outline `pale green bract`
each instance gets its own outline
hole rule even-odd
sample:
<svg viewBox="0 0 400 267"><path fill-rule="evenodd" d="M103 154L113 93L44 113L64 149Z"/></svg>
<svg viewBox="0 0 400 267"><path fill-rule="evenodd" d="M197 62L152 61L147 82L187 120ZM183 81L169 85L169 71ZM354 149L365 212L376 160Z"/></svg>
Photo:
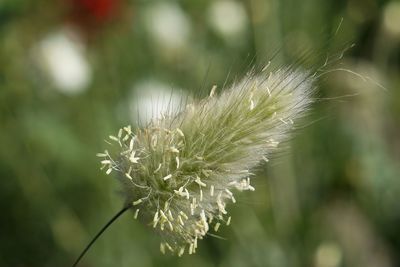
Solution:
<svg viewBox="0 0 400 267"><path fill-rule="evenodd" d="M222 224L229 225L231 220L227 210L227 204L236 202L234 195L237 191L249 190L254 191L254 187L250 184L251 170L262 161L266 162L287 138L299 118L305 115L311 102L314 78L313 74L287 68L268 73L265 70L257 74L251 72L241 81L234 84L217 96L214 87L208 97L200 101L187 103L183 111L163 115L161 119L155 119L146 127L133 132L130 126L120 129L116 136L110 136L113 152L106 151L97 155L102 158L101 163L107 174L116 171L126 197L126 203L132 206L135 217L157 229L162 238L160 249L164 254L167 250L180 256L187 251L190 255L196 251L198 242L210 231L217 231Z"/></svg>

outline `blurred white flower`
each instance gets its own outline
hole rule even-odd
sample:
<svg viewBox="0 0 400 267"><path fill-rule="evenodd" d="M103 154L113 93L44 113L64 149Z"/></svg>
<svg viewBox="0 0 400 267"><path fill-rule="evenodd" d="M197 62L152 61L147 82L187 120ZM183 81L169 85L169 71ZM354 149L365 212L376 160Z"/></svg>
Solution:
<svg viewBox="0 0 400 267"><path fill-rule="evenodd" d="M145 125L151 122L152 119L160 119L163 114L170 113L167 111L178 112L185 106L187 95L182 93L180 89L175 89L171 86L156 80L145 80L147 81L142 81L134 85L132 94L129 105L131 120L136 122L138 119L141 124Z"/></svg>
<svg viewBox="0 0 400 267"><path fill-rule="evenodd" d="M400 2L397 2L393 1L391 2L385 6L383 17L383 24L385 29L388 33L398 37L400 37Z"/></svg>
<svg viewBox="0 0 400 267"><path fill-rule="evenodd" d="M336 267L341 265L343 255L341 249L337 244L329 242L325 242L320 245L317 250L315 256L315 266L318 267Z"/></svg>
<svg viewBox="0 0 400 267"><path fill-rule="evenodd" d="M219 0L212 3L208 11L208 20L211 27L220 35L225 38L232 38L237 37L241 35L245 32L248 22L248 18L245 9L241 3L236 1L228 0Z"/></svg>
<svg viewBox="0 0 400 267"><path fill-rule="evenodd" d="M85 90L88 86L91 80L92 75L90 66L85 56L84 46L83 44L71 29L64 28L54 33L45 36L37 45L34 49L34 53L40 67L53 82L57 90L70 95L79 93Z"/></svg>
<svg viewBox="0 0 400 267"><path fill-rule="evenodd" d="M169 2L158 2L147 8L145 15L145 22L147 30L157 45L169 50L177 50L186 46L190 35L191 28L191 24L189 19L185 13L177 4Z"/></svg>

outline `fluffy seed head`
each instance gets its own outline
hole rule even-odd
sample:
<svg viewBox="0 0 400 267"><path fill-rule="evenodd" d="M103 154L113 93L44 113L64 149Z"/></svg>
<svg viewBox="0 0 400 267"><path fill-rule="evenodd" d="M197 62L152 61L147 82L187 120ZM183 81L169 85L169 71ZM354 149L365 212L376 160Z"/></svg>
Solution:
<svg viewBox="0 0 400 267"><path fill-rule="evenodd" d="M217 232L222 224L230 225L231 221L226 204L236 202L234 195L237 191L256 190L250 183L251 170L262 161L266 162L287 138L295 122L304 115L310 103L314 77L311 74L288 68L269 73L263 72L256 74L252 71L242 81L235 83L218 97L214 86L209 97L200 101L188 103L182 112L175 114L163 114L162 119L153 120L147 127L133 131L130 126L120 129L117 135L109 135L109 143L113 145L112 150L97 154L101 159L101 163L107 174L117 172L128 204L132 205L137 217L158 231L163 239L160 246L161 252L169 251L180 256L186 251L190 254L195 253L198 239L202 239L211 229Z"/></svg>

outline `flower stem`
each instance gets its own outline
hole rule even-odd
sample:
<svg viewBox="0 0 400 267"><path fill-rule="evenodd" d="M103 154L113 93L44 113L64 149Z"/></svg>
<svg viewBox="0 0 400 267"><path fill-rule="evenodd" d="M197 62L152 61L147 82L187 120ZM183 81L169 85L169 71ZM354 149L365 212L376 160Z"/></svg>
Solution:
<svg viewBox="0 0 400 267"><path fill-rule="evenodd" d="M107 229L110 225L128 210L132 207L132 205L128 205L123 208L108 221L103 227L90 242L82 252L79 256L75 262L72 266L72 267L76 267L82 258L90 248L95 242Z"/></svg>

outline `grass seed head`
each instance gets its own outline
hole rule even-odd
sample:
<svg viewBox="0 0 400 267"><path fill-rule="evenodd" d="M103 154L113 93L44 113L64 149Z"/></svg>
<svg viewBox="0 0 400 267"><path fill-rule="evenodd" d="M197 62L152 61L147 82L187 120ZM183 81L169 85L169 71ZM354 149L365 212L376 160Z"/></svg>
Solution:
<svg viewBox="0 0 400 267"><path fill-rule="evenodd" d="M98 154L106 173L117 172L128 204L134 205L135 216L156 229L163 239L160 248L163 253L169 251L180 256L186 251L190 254L195 253L198 239L202 239L212 228L216 232L222 224L229 225L231 221L226 204L236 202L234 195L238 191L248 190L255 191L250 178L252 169L261 162L267 162L271 155L281 147L281 143L288 139L289 134L300 117L304 116L310 104L314 78L311 73L287 68L268 73L264 70L260 73L251 72L242 80L234 84L217 96L214 86L208 98L188 103L182 112L165 114L145 127L134 132L129 126L120 129L117 135L109 135L109 143L113 145L112 153L107 151Z"/></svg>

